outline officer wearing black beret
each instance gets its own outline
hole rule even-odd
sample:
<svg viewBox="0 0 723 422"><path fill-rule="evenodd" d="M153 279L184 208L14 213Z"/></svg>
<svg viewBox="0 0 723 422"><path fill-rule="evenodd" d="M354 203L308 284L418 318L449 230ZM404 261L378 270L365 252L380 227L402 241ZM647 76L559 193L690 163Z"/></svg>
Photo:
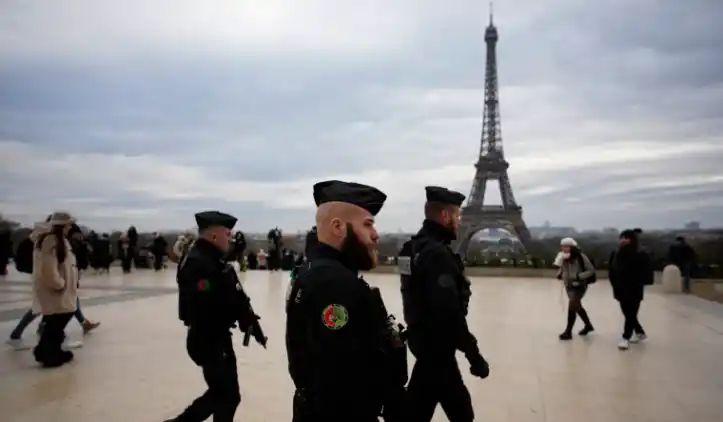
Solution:
<svg viewBox="0 0 723 422"><path fill-rule="evenodd" d="M334 421L361 422L376 421L382 406L380 350L383 339L379 327L381 323L372 310L372 290L357 273L375 268L377 261L377 242L379 237L374 226L374 218L383 205L387 195L370 186L333 180L315 184L313 194L317 207L316 220L318 243L315 251L309 253L311 260L307 269L301 272L292 286L287 305L287 321L286 340L290 374L297 389L294 399L294 421Z"/></svg>
<svg viewBox="0 0 723 422"><path fill-rule="evenodd" d="M408 342L416 361L408 387L409 421L431 421L437 403L441 405L450 421L459 422L473 421L474 415L470 395L463 381L455 356L457 350L462 351L469 362L471 374L484 379L489 373L488 364L480 353L475 337L469 330L466 319L471 292L470 283L464 275L464 267L460 257L451 250L450 244L456 237L459 227L461 205L466 197L462 194L442 187L428 186L426 190L425 218L422 228L412 239L405 243L399 255L399 267L405 320L408 326Z"/></svg>
<svg viewBox="0 0 723 422"><path fill-rule="evenodd" d="M214 421L231 422L240 401L240 396L235 355L232 345L230 328L238 323L241 328L248 327L259 318L253 313L249 299L241 287L233 267L225 263L224 258L230 247L232 229L237 221L236 217L216 211L206 211L195 215L199 230L199 237L178 267L177 280L179 288L179 317L188 328L186 345L188 353L192 360L203 369L203 375L209 389L198 398L179 416L171 421L186 422L202 422L212 415ZM265 339L256 339L265 346Z"/></svg>

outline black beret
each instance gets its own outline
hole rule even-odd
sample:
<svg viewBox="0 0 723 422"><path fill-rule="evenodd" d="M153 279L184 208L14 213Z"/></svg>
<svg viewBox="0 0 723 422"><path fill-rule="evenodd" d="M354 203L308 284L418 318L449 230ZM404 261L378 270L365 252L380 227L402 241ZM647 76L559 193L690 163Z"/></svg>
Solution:
<svg viewBox="0 0 723 422"><path fill-rule="evenodd" d="M237 221L236 218L228 214L222 213L218 211L205 211L195 214L195 217L199 230L203 230L210 227L217 226L222 226L232 230Z"/></svg>
<svg viewBox="0 0 723 422"><path fill-rule="evenodd" d="M428 202L437 202L457 206L461 206L465 198L465 195L455 191L448 190L447 188L435 186L425 186L426 193L426 197Z"/></svg>
<svg viewBox="0 0 723 422"><path fill-rule="evenodd" d="M313 188L314 199L317 206L329 202L343 202L355 205L365 209L373 215L377 214L383 206L386 196L383 192L373 187L356 183L333 180L316 183Z"/></svg>

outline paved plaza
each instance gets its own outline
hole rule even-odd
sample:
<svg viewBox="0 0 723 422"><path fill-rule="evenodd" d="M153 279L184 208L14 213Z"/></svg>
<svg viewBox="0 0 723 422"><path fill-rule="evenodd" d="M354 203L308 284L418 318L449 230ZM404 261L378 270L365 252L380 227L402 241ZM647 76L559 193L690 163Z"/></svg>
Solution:
<svg viewBox="0 0 723 422"><path fill-rule="evenodd" d="M491 367L491 376L484 381L470 377L464 357L459 356L479 421L603 422L616 421L720 422L723 418L723 305L688 296L663 294L649 288L640 317L650 339L623 352L615 348L622 329L622 316L605 280L592 286L584 302L597 331L590 336L563 343L558 340L565 318L560 287L557 281L537 278L474 278L469 322ZM103 322L100 328L84 338L85 346L75 352L76 360L59 369L40 369L29 351L19 352L0 347L0 421L120 421L157 422L176 415L205 389L201 374L185 353L185 327L177 320L174 268L160 273L144 270L125 276L115 267L111 275L85 276L81 281L81 299L85 316ZM248 272L240 275L271 341L269 349L241 347L241 336L235 335L242 399L236 421L290 421L292 385L286 369L283 304L289 273ZM32 299L28 277L13 273L0 280L0 335L4 341ZM370 284L379 286L391 312L401 316L401 301L397 276L374 274L366 277ZM72 339L83 338L79 324L71 319L67 332ZM27 328L25 341L35 344L37 322ZM434 421L447 420L439 408Z"/></svg>

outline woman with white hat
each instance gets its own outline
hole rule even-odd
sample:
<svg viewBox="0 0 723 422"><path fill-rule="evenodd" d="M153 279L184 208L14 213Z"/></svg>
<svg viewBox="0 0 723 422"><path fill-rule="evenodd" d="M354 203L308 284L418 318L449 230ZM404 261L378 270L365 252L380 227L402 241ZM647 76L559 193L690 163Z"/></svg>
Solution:
<svg viewBox="0 0 723 422"><path fill-rule="evenodd" d="M570 340L572 337L572 330L578 314L585 324L584 328L578 333L583 336L594 330L587 313L583 307L581 301L586 292L588 284L595 282L596 278L595 269L587 256L583 254L576 241L572 238L565 238L561 240L561 251L556 261L559 265L558 279L563 281L569 300L567 318L567 325L565 331L559 336L560 340Z"/></svg>
<svg viewBox="0 0 723 422"><path fill-rule="evenodd" d="M34 251L33 266L33 275L35 302L34 307L38 306L43 316L43 322L44 326L39 343L34 350L35 359L46 367L56 367L68 362L74 358L72 352L62 350L61 345L65 337L64 329L76 310L77 302L78 271L76 260L67 236L75 219L69 214L65 212L54 212L47 223L50 230L39 237Z"/></svg>

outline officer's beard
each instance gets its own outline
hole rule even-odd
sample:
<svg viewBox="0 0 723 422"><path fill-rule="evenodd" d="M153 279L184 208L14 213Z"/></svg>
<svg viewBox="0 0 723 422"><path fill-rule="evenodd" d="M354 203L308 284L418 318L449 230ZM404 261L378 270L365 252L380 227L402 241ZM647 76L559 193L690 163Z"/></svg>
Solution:
<svg viewBox="0 0 723 422"><path fill-rule="evenodd" d="M376 259L375 251L362 244L353 229L351 224L347 222L347 235L342 246L341 251L345 261L352 263L361 271L366 271L370 270L376 266Z"/></svg>

